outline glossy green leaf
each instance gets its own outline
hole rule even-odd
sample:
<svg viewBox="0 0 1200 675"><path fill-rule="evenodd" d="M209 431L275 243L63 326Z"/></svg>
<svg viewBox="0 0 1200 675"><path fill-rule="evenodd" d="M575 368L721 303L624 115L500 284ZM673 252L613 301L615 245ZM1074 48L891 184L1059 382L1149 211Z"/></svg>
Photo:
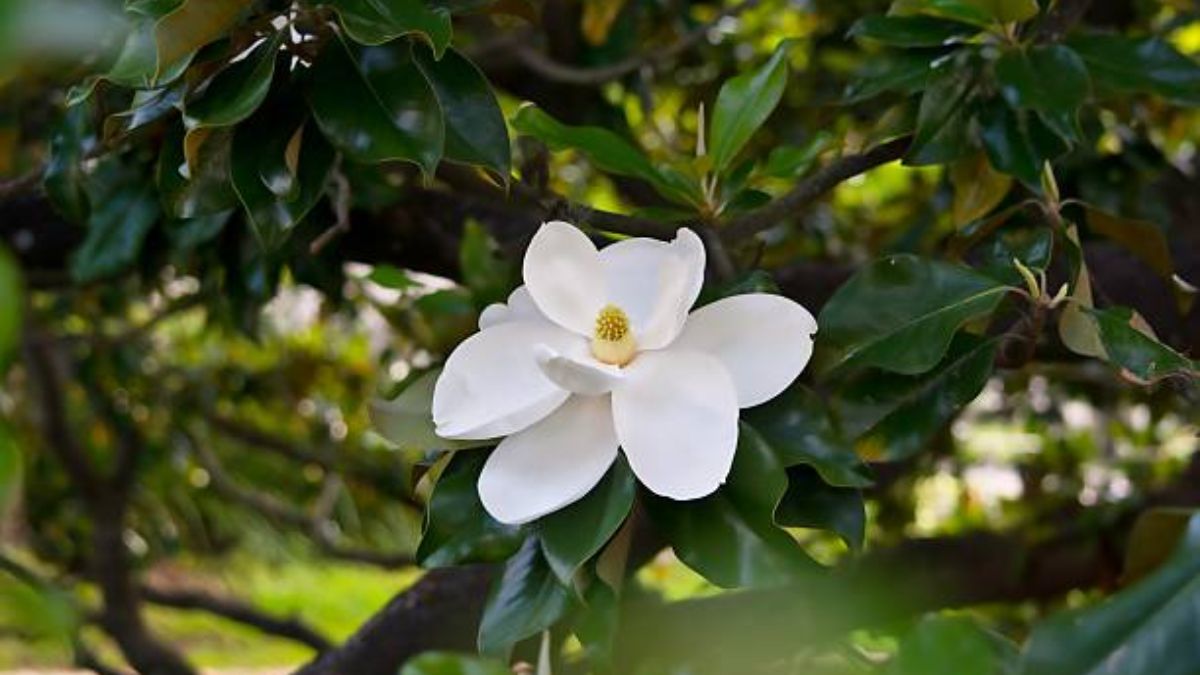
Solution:
<svg viewBox="0 0 1200 675"><path fill-rule="evenodd" d="M1156 572L1098 605L1063 612L1035 626L1022 655L1020 675L1191 675L1196 672L1197 654L1196 627L1200 622L1200 517L1193 517L1182 540L1170 560Z"/></svg>
<svg viewBox="0 0 1200 675"><path fill-rule="evenodd" d="M1046 162L1054 159L1068 148L1062 140L1044 125L1040 117L1027 111L1016 111L1003 102L994 100L981 108L978 118L981 139L989 160L994 168L1021 180L1030 186L1039 186L1042 169Z"/></svg>
<svg viewBox="0 0 1200 675"><path fill-rule="evenodd" d="M999 660L995 654L994 642L981 627L968 617L931 615L922 619L903 636L897 654L884 671L884 675L1001 675Z"/></svg>
<svg viewBox="0 0 1200 675"><path fill-rule="evenodd" d="M399 675L512 675L512 671L507 666L500 662L492 660L486 660L471 656L439 652L428 652L408 660L400 671Z"/></svg>
<svg viewBox="0 0 1200 675"><path fill-rule="evenodd" d="M824 405L812 391L799 385L793 385L787 391L768 402L743 412L743 418L773 450L785 466L804 464L812 466L827 484L842 487L866 487L872 482L865 467L848 442L834 426Z"/></svg>
<svg viewBox="0 0 1200 675"><path fill-rule="evenodd" d="M923 451L934 436L945 428L982 390L993 371L1001 340L961 334L954 341L944 359L930 372L916 376L871 372L863 373L847 384L839 394L839 401L847 432L857 437L855 447L859 456L872 461L894 461L906 459Z"/></svg>
<svg viewBox="0 0 1200 675"><path fill-rule="evenodd" d="M16 260L3 245L0 245L0 298L6 299L0 309L0 377L2 377L16 354L20 340L24 301L24 292L19 265Z"/></svg>
<svg viewBox="0 0 1200 675"><path fill-rule="evenodd" d="M452 27L450 13L444 9L428 7L423 0L329 0L328 4L336 10L347 33L354 41L367 45L380 45L405 35L418 35L425 39L433 49L437 58L441 58L452 38Z"/></svg>
<svg viewBox="0 0 1200 675"><path fill-rule="evenodd" d="M715 173L723 174L740 151L776 108L786 87L788 76L787 54L790 44L786 39L777 48L765 64L756 70L741 74L729 80L722 85L714 108L709 133L709 152Z"/></svg>
<svg viewBox="0 0 1200 675"><path fill-rule="evenodd" d="M271 251L281 245L323 196L336 157L333 149L315 126L307 123L297 126L281 123L288 115L273 108L267 109L236 129L232 142L230 169L233 187L247 215L256 236L263 247ZM271 190L266 181L265 176L277 176L278 172L264 171L264 166L273 167L285 162L283 157L268 157L268 153L290 153L298 133L299 137L298 151L294 154L295 172L290 191L281 195ZM276 180L276 185L283 185L284 181Z"/></svg>
<svg viewBox="0 0 1200 675"><path fill-rule="evenodd" d="M888 92L896 92L902 94L913 94L925 88L926 83L933 71L931 64L933 57L926 53L910 51L900 51L887 54L868 60L865 66L847 87L844 96L845 103L855 103L871 99Z"/></svg>
<svg viewBox="0 0 1200 675"><path fill-rule="evenodd" d="M426 512L425 524L416 559L423 567L432 568L475 562L493 562L505 559L516 551L524 537L520 528L503 524L493 519L484 509L478 495L477 481L488 454L481 450L458 451L452 458L436 484Z"/></svg>
<svg viewBox="0 0 1200 675"><path fill-rule="evenodd" d="M177 219L188 219L218 214L236 207L238 202L230 178L232 131L228 129L205 129L191 136L194 153L191 166L184 154L186 136L177 123L167 134L162 143L156 169L156 180L161 200L167 215Z"/></svg>
<svg viewBox="0 0 1200 675"><path fill-rule="evenodd" d="M87 231L84 241L74 253L71 260L71 275L78 283L88 283L118 274L128 268L137 260L147 235L161 214L159 202L152 185L139 176L126 173L122 167L114 164L106 164L97 171L89 197L93 206L87 222Z"/></svg>
<svg viewBox="0 0 1200 675"><path fill-rule="evenodd" d="M369 413L375 431L401 449L426 452L442 450L456 450L486 446L489 441L465 441L444 439L436 435L431 412L434 388L442 369L436 368L418 376L393 399L372 401Z"/></svg>
<svg viewBox="0 0 1200 675"><path fill-rule="evenodd" d="M905 160L907 164L915 166L946 163L968 155L973 151L970 129L970 124L975 86L974 74L970 69L957 67L950 62L932 72L918 112L917 125L912 144Z"/></svg>
<svg viewBox="0 0 1200 675"><path fill-rule="evenodd" d="M534 137L546 144L552 150L559 151L573 149L583 153L600 171L638 178L649 183L665 197L680 203L698 203L701 199L698 183L683 189L653 165L644 153L629 142L611 131L599 127L571 126L560 123L532 104L528 104L521 107L510 121L516 132Z"/></svg>
<svg viewBox="0 0 1200 675"><path fill-rule="evenodd" d="M210 215L182 220L171 220L164 223L167 234L175 251L189 251L213 240L222 232L235 211L230 210Z"/></svg>
<svg viewBox="0 0 1200 675"><path fill-rule="evenodd" d="M1011 176L997 172L990 165L985 153L976 153L972 156L960 160L951 166L949 174L950 181L954 188L954 200L952 208L952 217L954 225L961 228L985 216L1001 203L1010 191L1013 183Z"/></svg>
<svg viewBox="0 0 1200 675"><path fill-rule="evenodd" d="M465 223L459 251L459 261L463 276L463 281L470 290L478 307L485 307L490 304L504 301L515 284L517 271L512 263L501 255L498 246L487 230L477 220L469 219Z"/></svg>
<svg viewBox="0 0 1200 675"><path fill-rule="evenodd" d="M77 223L83 223L88 215L89 207L86 189L86 177L83 167L84 158L96 141L90 130L91 105L84 103L69 108L50 138L50 154L43 177L43 184L52 204L67 218Z"/></svg>
<svg viewBox="0 0 1200 675"><path fill-rule="evenodd" d="M1149 335L1143 320L1139 321L1137 315L1127 308L1114 308L1103 310L1092 310L1088 312L1096 321L1107 359L1121 370L1127 377L1141 383L1153 383L1166 377L1177 376L1200 377L1200 367L1193 361L1158 341L1153 335Z"/></svg>
<svg viewBox="0 0 1200 675"><path fill-rule="evenodd" d="M702 499L683 502L654 497L647 500L647 508L657 528L671 545L679 559L716 585L727 588L782 585L819 567L790 536L774 524L774 513L787 489L787 479L783 464L772 449L752 427L742 423L732 470L725 484L716 493Z"/></svg>
<svg viewBox="0 0 1200 675"><path fill-rule="evenodd" d="M866 509L861 491L856 488L836 487L825 482L816 470L808 466L794 466L787 469L788 487L775 512L775 522L782 526L826 530L837 534L851 550L860 551L865 543L866 523Z"/></svg>
<svg viewBox="0 0 1200 675"><path fill-rule="evenodd" d="M636 489L636 481L623 458L619 458L596 487L582 499L537 521L536 530L547 562L563 585L570 585L578 569L588 560L598 553L620 527L632 508Z"/></svg>
<svg viewBox="0 0 1200 675"><path fill-rule="evenodd" d="M1179 105L1190 106L1200 105L1200 65L1193 59L1180 53L1172 44L1158 37L1132 38L1114 34L1079 34L1071 37L1066 43L1083 58L1096 85L1103 90L1120 93L1134 92L1153 93Z"/></svg>
<svg viewBox="0 0 1200 675"><path fill-rule="evenodd" d="M820 154L834 143L833 135L827 132L817 132L805 144L798 146L777 146L770 154L761 171L766 175L775 178L789 179L796 178L807 172L815 163Z"/></svg>
<svg viewBox="0 0 1200 675"><path fill-rule="evenodd" d="M1094 304L1090 275L1079 238L1077 225L1071 223L1066 227L1060 241L1068 264L1069 276L1069 290L1068 301L1062 309L1057 326L1059 336L1063 344L1071 351L1077 354L1097 358L1106 358L1107 354L1101 339L1098 324L1090 312Z"/></svg>
<svg viewBox="0 0 1200 675"><path fill-rule="evenodd" d="M1090 94L1090 81L1087 67L1082 58L1068 47L1061 45L1038 45L1027 47L1019 47L1008 50L995 62L995 72L1001 93L1011 106L1073 117Z"/></svg>
<svg viewBox="0 0 1200 675"><path fill-rule="evenodd" d="M544 558L536 537L530 537L516 554L509 559L500 578L495 582L488 596L480 626L478 641L480 652L489 655L506 656L515 643L538 634L552 625L566 614L572 603L570 588L560 584Z"/></svg>
<svg viewBox="0 0 1200 675"><path fill-rule="evenodd" d="M182 54L173 62L160 69L155 39L156 29L156 20L142 20L133 24L117 57L106 73L100 78L122 86L133 88L150 88L164 85L176 79L183 73L190 61L193 53L189 51ZM96 80L92 80L73 95L72 105L77 104L81 98L85 98L90 95Z"/></svg>
<svg viewBox="0 0 1200 675"><path fill-rule="evenodd" d="M404 160L416 164L427 176L432 175L443 155L445 132L442 112L435 93L414 63L406 46L398 44L365 48L356 52L340 40L331 40L313 68L309 97L314 116L323 132L335 146L350 157L365 162Z"/></svg>
<svg viewBox="0 0 1200 675"><path fill-rule="evenodd" d="M153 89L145 89L136 91L129 109L109 116L105 121L103 127L103 136L106 143L113 143L175 114L183 102L183 93L186 86L178 82L169 86Z"/></svg>
<svg viewBox="0 0 1200 675"><path fill-rule="evenodd" d="M285 36L284 32L280 31L262 42L248 55L217 73L198 96L185 102L184 109L184 122L189 131L204 127L219 127L235 125L249 117L265 101L273 79L280 46Z"/></svg>
<svg viewBox="0 0 1200 675"><path fill-rule="evenodd" d="M471 61L455 50L450 49L438 60L421 48L414 48L414 58L435 92L445 117L445 159L486 167L503 182L507 182L511 172L511 156L507 126L498 102L485 76Z"/></svg>
<svg viewBox="0 0 1200 675"><path fill-rule="evenodd" d="M981 7L979 0L894 0L889 11L891 15L908 16L921 14L940 17L981 26L989 26L994 21L994 17L985 8Z"/></svg>
<svg viewBox="0 0 1200 675"><path fill-rule="evenodd" d="M849 35L875 41L892 46L909 48L916 47L937 47L955 43L978 33L979 27L936 17L917 15L906 16L900 15L866 16L854 24L850 30Z"/></svg>
<svg viewBox="0 0 1200 675"><path fill-rule="evenodd" d="M250 6L252 0L184 0L178 7L158 21L154 26L155 62L154 81L163 82L165 73L175 64L185 59L190 54L221 37L234 25L246 8Z"/></svg>
<svg viewBox="0 0 1200 675"><path fill-rule="evenodd" d="M967 321L991 314L1009 288L992 279L962 266L905 255L898 255L876 261L859 272L838 290L820 313L821 344L832 353L828 368L853 365L872 366L903 374L918 374L932 369L944 356L956 331Z"/></svg>
<svg viewBox="0 0 1200 675"><path fill-rule="evenodd" d="M1187 533L1188 525L1197 513L1197 509L1160 507L1149 509L1138 516L1125 547L1125 555L1122 579L1123 584L1129 584L1144 578L1167 563Z"/></svg>
<svg viewBox="0 0 1200 675"><path fill-rule="evenodd" d="M1012 261L1018 260L1029 269L1035 271L1045 270L1050 263L1053 246L1053 232L1045 227L1029 227L1000 230L974 248L973 260L980 271L1008 285L1020 286L1025 282Z"/></svg>

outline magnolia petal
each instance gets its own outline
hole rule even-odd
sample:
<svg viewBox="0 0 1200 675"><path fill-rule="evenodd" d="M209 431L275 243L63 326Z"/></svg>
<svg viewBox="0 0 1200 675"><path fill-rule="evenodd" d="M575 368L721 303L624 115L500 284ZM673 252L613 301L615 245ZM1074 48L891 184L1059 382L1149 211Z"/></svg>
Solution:
<svg viewBox="0 0 1200 675"><path fill-rule="evenodd" d="M813 336L817 331L817 321L804 307L787 298L768 294L745 294L722 299L697 310L690 315L679 337L672 345L672 349L696 350L713 355L722 362L732 377L737 391L739 407L745 408L764 403L781 393L797 378L809 361L813 351Z"/></svg>
<svg viewBox="0 0 1200 675"><path fill-rule="evenodd" d="M583 339L549 322L512 321L499 324L473 335L459 345L449 357L435 386L432 409L438 435L444 438L465 439L482 439L503 436L525 428L549 414L567 398L568 392L557 386L542 373L537 361L537 354L541 344L561 352L576 348Z"/></svg>
<svg viewBox="0 0 1200 675"><path fill-rule="evenodd" d="M738 409L736 392L731 376L715 357L699 352L673 349L643 353L626 368L628 378L612 395L614 416L618 437L633 471L641 482L654 493L677 500L696 499L712 493L723 483L731 467L738 437Z"/></svg>
<svg viewBox="0 0 1200 675"><path fill-rule="evenodd" d="M584 397L574 396L552 414L530 428L505 438L487 460L478 482L479 495L486 510L496 519L506 524L523 524L557 510L582 498L600 481L617 456L618 442L614 428L610 396Z"/></svg>
<svg viewBox="0 0 1200 675"><path fill-rule="evenodd" d="M583 349L575 354L562 354L546 346L539 350L537 357L538 363L546 377L560 387L573 393L586 396L595 396L608 393L624 379L624 374L620 368L598 362L586 353L586 344Z"/></svg>
<svg viewBox="0 0 1200 675"><path fill-rule="evenodd" d="M538 309L550 320L581 335L591 336L598 313L607 302L604 275L598 252L585 234L570 224L560 221L552 221L543 224L530 243L524 258L523 275L526 286Z"/></svg>
<svg viewBox="0 0 1200 675"><path fill-rule="evenodd" d="M605 273L609 300L624 310L630 318L639 347L643 349L658 349L666 346L675 338L687 318L687 312L697 299L704 281L705 251L702 241L691 229L681 228L671 243L647 238L633 238L620 241L601 250L600 257Z"/></svg>
<svg viewBox="0 0 1200 675"><path fill-rule="evenodd" d="M547 320L537 308L526 286L520 286L509 295L506 303L493 303L484 309L479 318L479 329L483 330L507 321L536 320Z"/></svg>

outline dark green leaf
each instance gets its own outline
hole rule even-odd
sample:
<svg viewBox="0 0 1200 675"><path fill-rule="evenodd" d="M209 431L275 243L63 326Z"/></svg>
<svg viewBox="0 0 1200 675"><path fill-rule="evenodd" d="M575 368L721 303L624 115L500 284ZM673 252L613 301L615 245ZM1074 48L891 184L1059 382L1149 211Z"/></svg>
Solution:
<svg viewBox="0 0 1200 675"><path fill-rule="evenodd" d="M1000 671L993 641L974 621L966 617L929 615L919 622L902 638L898 652L885 671L885 675L999 675Z"/></svg>
<svg viewBox="0 0 1200 675"><path fill-rule="evenodd" d="M583 153L600 170L614 174L635 177L650 183L665 197L681 203L699 203L702 199L698 185L691 185L684 190L654 166L642 152L627 141L609 130L597 127L575 127L562 124L531 103L521 107L511 121L513 127L517 132L537 138L554 151L573 149Z"/></svg>
<svg viewBox="0 0 1200 675"><path fill-rule="evenodd" d="M446 135L445 142L445 157L450 160L482 166L494 172L501 181L508 182L511 169L509 137L502 111L486 78L468 59L452 48L437 60L420 48L413 48L416 62L435 92L445 116Z"/></svg>
<svg viewBox="0 0 1200 675"><path fill-rule="evenodd" d="M1195 632L1200 620L1200 517L1192 517L1183 539L1170 560L1153 574L1098 605L1068 611L1055 616L1035 627L1022 655L1021 675L1096 675L1110 673L1124 675L1193 675L1200 660Z"/></svg>
<svg viewBox="0 0 1200 675"><path fill-rule="evenodd" d="M416 558L423 567L432 568L474 562L493 562L502 560L516 551L524 536L520 528L501 524L486 513L478 496L477 481L487 456L484 451L459 451L451 459L438 481L427 509L424 530Z"/></svg>
<svg viewBox="0 0 1200 675"><path fill-rule="evenodd" d="M90 129L91 105L84 103L69 108L50 139L50 157L47 163L43 179L46 192L54 206L65 216L76 223L82 223L87 219L89 207L86 189L86 178L83 167L83 160L95 141Z"/></svg>
<svg viewBox="0 0 1200 675"><path fill-rule="evenodd" d="M1006 52L995 64L995 70L1001 93L1013 108L1031 109L1065 117L1072 120L1090 93L1090 83L1087 67L1081 57L1068 47L1061 45L1039 45L1023 48L1014 48Z"/></svg>
<svg viewBox="0 0 1200 675"><path fill-rule="evenodd" d="M922 14L941 17L980 26L988 26L995 20L988 11L981 6L981 0L893 0L889 13L893 15L906 16L917 14Z"/></svg>
<svg viewBox="0 0 1200 675"><path fill-rule="evenodd" d="M483 612L478 639L480 652L490 655L506 656L515 643L535 635L548 628L565 615L571 605L571 590L559 583L543 556L536 537L529 537L521 548L506 564L502 575L493 585Z"/></svg>
<svg viewBox="0 0 1200 675"><path fill-rule="evenodd" d="M416 164L427 175L431 175L442 158L445 133L442 112L434 92L413 61L405 44L365 48L355 55L344 42L334 39L327 45L313 69L309 98L314 115L323 132L335 146L354 159L366 162L404 160Z"/></svg>
<svg viewBox="0 0 1200 675"><path fill-rule="evenodd" d="M181 76L192 58L192 52L183 53L175 62L160 70L158 64L155 38L156 22L152 20L143 20L135 23L131 28L116 60L102 78L119 85L132 88L148 88L165 85ZM90 95L95 80L74 95L72 104L77 103L80 98Z"/></svg>
<svg viewBox="0 0 1200 675"><path fill-rule="evenodd" d="M1141 383L1152 383L1166 377L1181 375L1195 377L1200 375L1196 363L1168 347L1146 332L1149 328L1128 308L1114 308L1103 310L1090 310L1089 314L1094 318L1099 328L1100 338L1109 361L1121 369L1125 375Z"/></svg>
<svg viewBox="0 0 1200 675"><path fill-rule="evenodd" d="M763 168L763 173L768 176L776 178L791 179L801 176L811 168L820 154L831 145L834 139L832 134L825 132L819 132L811 137L803 146L777 146L770 154Z"/></svg>
<svg viewBox="0 0 1200 675"><path fill-rule="evenodd" d="M276 248L284 242L292 231L321 199L335 159L333 149L315 126L306 124L298 126L281 122L289 117L285 112L273 108L265 110L246 123L239 126L234 134L230 168L233 186L260 244L268 250ZM273 167L286 162L283 157L271 157L270 153L287 153L299 133L299 150L295 157L295 174L289 191L281 195L272 190L264 179L268 176L280 176L280 172L264 171L264 167ZM276 186L283 187L287 182L275 180Z"/></svg>
<svg viewBox="0 0 1200 675"><path fill-rule="evenodd" d="M202 130L191 136L194 155L190 166L185 155L185 135L177 123L167 134L162 144L156 170L156 178L161 200L167 215L177 219L188 219L218 214L237 207L237 199L230 180L230 156L233 130L227 129Z"/></svg>
<svg viewBox="0 0 1200 675"><path fill-rule="evenodd" d="M745 419L771 447L784 465L806 464L815 468L825 482L839 487L864 487L872 484L866 468L846 440L834 427L824 406L818 397L805 387L794 385L784 393L768 402L743 413Z"/></svg>
<svg viewBox="0 0 1200 675"><path fill-rule="evenodd" d="M993 101L981 108L979 117L980 135L990 163L997 170L1013 176L1030 185L1037 185L1040 180L1042 167L1047 159L1036 147L1028 126L1035 117L1016 111L999 101Z"/></svg>
<svg viewBox="0 0 1200 675"><path fill-rule="evenodd" d="M110 143L136 132L174 114L182 103L185 86L181 82L169 86L156 89L142 90L135 92L133 102L128 110L111 115L104 122L103 133L105 141Z"/></svg>
<svg viewBox="0 0 1200 675"><path fill-rule="evenodd" d="M178 251L186 251L194 249L216 238L224 228L233 214L232 210L185 220L168 221L165 225L166 231L174 249Z"/></svg>
<svg viewBox="0 0 1200 675"><path fill-rule="evenodd" d="M960 41L979 32L979 27L956 21L921 15L907 16L887 15L866 17L854 24L849 33L850 36L860 37L896 47L937 47Z"/></svg>
<svg viewBox="0 0 1200 675"><path fill-rule="evenodd" d="M107 174L95 181L93 191L88 194L93 207L88 220L88 229L83 244L74 252L71 264L71 272L74 279L81 283L91 282L120 273L136 261L148 233L160 215L159 203L152 185L139 176L125 174L117 165L107 165L97 171Z"/></svg>
<svg viewBox="0 0 1200 675"><path fill-rule="evenodd" d="M847 87L844 97L846 103L854 103L868 100L887 92L897 92L903 94L912 94L923 89L932 72L931 62L936 56L924 51L909 51L904 51L888 53L868 61L866 66Z"/></svg>
<svg viewBox="0 0 1200 675"><path fill-rule="evenodd" d="M818 341L831 351L830 368L851 365L874 366L897 373L918 374L933 368L944 356L956 331L967 321L991 314L1009 288L966 267L901 254L877 261L859 272L838 290L821 312L819 322L824 340Z"/></svg>
<svg viewBox="0 0 1200 675"><path fill-rule="evenodd" d="M6 299L0 309L0 378L4 375L16 352L19 344L24 303L22 299L24 295L19 265L16 260L3 245L0 245L0 298Z"/></svg>
<svg viewBox="0 0 1200 675"><path fill-rule="evenodd" d="M465 224L459 251L459 260L464 282L470 290L478 306L482 307L504 300L513 287L516 274L513 264L501 255L498 246L484 227L477 220L469 219Z"/></svg>
<svg viewBox="0 0 1200 675"><path fill-rule="evenodd" d="M167 79L163 76L195 51L224 35L236 22L244 10L251 4L251 0L185 0L154 25L155 62L154 81L161 83Z"/></svg>
<svg viewBox="0 0 1200 675"><path fill-rule="evenodd" d="M263 40L250 54L216 74L199 95L184 104L184 122L189 131L204 127L218 127L235 125L249 117L265 100L270 89L280 48L286 33L280 31L268 39Z"/></svg>
<svg viewBox="0 0 1200 675"><path fill-rule="evenodd" d="M857 437L856 448L858 456L875 461L895 461L910 457L924 450L931 439L981 392L992 372L1000 342L997 338L984 339L962 333L953 342L945 358L933 371L919 376L906 376L867 371L848 383L840 393L841 411L848 431Z"/></svg>
<svg viewBox="0 0 1200 675"><path fill-rule="evenodd" d="M636 481L623 458L619 458L598 485L584 498L539 520L536 526L546 560L563 585L570 585L578 569L601 549L621 526L632 507L636 488Z"/></svg>
<svg viewBox="0 0 1200 675"><path fill-rule="evenodd" d="M1019 287L1025 282L1013 262L1014 259L1020 260L1027 268L1036 272L1047 268L1050 262L1053 243L1053 232L1046 227L999 230L975 249L977 256L974 262L979 270L1003 283Z"/></svg>
<svg viewBox="0 0 1200 675"><path fill-rule="evenodd" d="M413 658L406 662L398 675L511 675L512 671L501 662L476 658L470 656L438 652L428 652Z"/></svg>
<svg viewBox="0 0 1200 675"><path fill-rule="evenodd" d="M1144 578L1167 563L1187 532L1188 525L1197 513L1196 509L1159 507L1150 509L1139 515L1130 534L1126 547L1122 583L1128 584Z"/></svg>
<svg viewBox="0 0 1200 675"><path fill-rule="evenodd" d="M788 75L787 53L790 43L784 40L776 49L768 61L759 69L739 75L724 83L719 91L712 118L709 134L709 152L712 158L714 171L722 175L739 152L770 115L778 104L786 87Z"/></svg>
<svg viewBox="0 0 1200 675"><path fill-rule="evenodd" d="M367 45L380 45L405 35L416 34L424 38L433 49L437 59L441 58L452 38L452 27L450 13L444 9L427 7L423 0L329 0L329 4L337 10L347 34L355 41Z"/></svg>
<svg viewBox="0 0 1200 675"><path fill-rule="evenodd" d="M1168 42L1160 38L1130 38L1113 34L1080 34L1070 38L1066 43L1080 55L1087 64L1093 80L1100 88L1115 92L1142 92L1155 94L1179 105L1188 106L1200 105L1200 64L1181 53Z"/></svg>
<svg viewBox="0 0 1200 675"><path fill-rule="evenodd" d="M835 487L825 482L816 470L808 466L793 466L787 470L788 478L788 487L775 513L775 522L782 526L827 530L836 533L852 550L859 551L864 546L866 526L866 512L861 490L854 488Z"/></svg>
<svg viewBox="0 0 1200 675"><path fill-rule="evenodd" d="M915 166L946 163L970 154L974 148L970 133L970 122L975 84L973 71L968 68L956 67L953 62L948 62L932 73L918 112L917 126L912 145L905 159L906 164Z"/></svg>
<svg viewBox="0 0 1200 675"><path fill-rule="evenodd" d="M657 527L671 545L679 559L713 583L726 588L782 585L818 568L793 538L774 524L774 514L788 486L783 464L772 449L752 427L742 423L733 467L725 485L712 495L698 500L681 502L660 498L649 498L647 508Z"/></svg>

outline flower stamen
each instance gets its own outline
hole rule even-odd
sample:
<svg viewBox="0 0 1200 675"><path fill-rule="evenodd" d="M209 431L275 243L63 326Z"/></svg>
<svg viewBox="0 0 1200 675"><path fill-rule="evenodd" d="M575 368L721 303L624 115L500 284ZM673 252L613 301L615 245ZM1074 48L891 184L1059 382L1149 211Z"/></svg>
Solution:
<svg viewBox="0 0 1200 675"><path fill-rule="evenodd" d="M601 362L612 365L623 366L632 361L636 353L636 347L629 319L625 312L615 305L609 304L602 308L597 316L591 348L594 357Z"/></svg>

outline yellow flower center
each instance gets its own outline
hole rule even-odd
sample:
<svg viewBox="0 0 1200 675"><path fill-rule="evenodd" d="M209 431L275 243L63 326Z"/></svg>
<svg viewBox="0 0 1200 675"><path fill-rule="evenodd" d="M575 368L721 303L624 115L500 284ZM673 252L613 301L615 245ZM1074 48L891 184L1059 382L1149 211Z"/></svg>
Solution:
<svg viewBox="0 0 1200 675"><path fill-rule="evenodd" d="M610 365L624 366L631 362L636 354L636 345L627 315L619 307L610 304L601 309L596 319L595 329L591 347L593 355L597 360Z"/></svg>

